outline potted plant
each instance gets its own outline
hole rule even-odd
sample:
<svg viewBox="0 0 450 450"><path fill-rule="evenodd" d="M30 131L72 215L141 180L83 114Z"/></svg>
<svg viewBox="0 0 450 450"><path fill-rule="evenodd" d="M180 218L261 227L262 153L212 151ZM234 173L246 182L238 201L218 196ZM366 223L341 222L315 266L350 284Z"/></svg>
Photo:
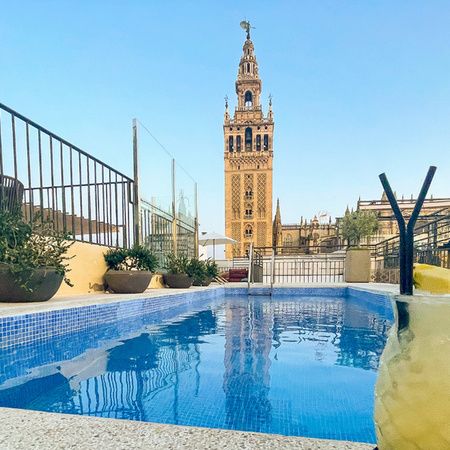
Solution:
<svg viewBox="0 0 450 450"><path fill-rule="evenodd" d="M26 302L45 301L53 297L58 290L63 280L70 286L73 286L66 275L69 270L67 252L72 244L69 235L55 230L51 221L44 221L38 216L30 223L24 221L21 210L17 207L9 211L0 207L0 302Z"/></svg>
<svg viewBox="0 0 450 450"><path fill-rule="evenodd" d="M369 248L360 247L360 243L363 238L368 237L375 233L378 229L378 221L376 216L373 212L359 211L347 212L343 218L340 225L340 233L343 239L346 240L349 247L347 250L345 262L345 282L370 282L370 252Z"/></svg>
<svg viewBox="0 0 450 450"><path fill-rule="evenodd" d="M208 286L219 274L219 272L218 267L216 262L210 258L209 257L205 264L206 272L206 281L204 285L204 286Z"/></svg>
<svg viewBox="0 0 450 450"><path fill-rule="evenodd" d="M141 293L145 291L150 283L153 273L157 266L157 259L148 248L140 245L136 245L128 249L121 248L111 249L103 255L108 269L104 276L105 281L108 287L116 293Z"/></svg>
<svg viewBox="0 0 450 450"><path fill-rule="evenodd" d="M207 281L206 265L205 261L201 260L197 258L192 258L188 264L187 270L188 274L193 280L193 286L204 286L208 284Z"/></svg>
<svg viewBox="0 0 450 450"><path fill-rule="evenodd" d="M192 277L189 274L193 272L189 267L190 262L187 257L183 255L177 256L174 254L169 254L167 257L166 263L164 267L168 272L164 275L165 284L171 288L188 288L192 285L193 281Z"/></svg>

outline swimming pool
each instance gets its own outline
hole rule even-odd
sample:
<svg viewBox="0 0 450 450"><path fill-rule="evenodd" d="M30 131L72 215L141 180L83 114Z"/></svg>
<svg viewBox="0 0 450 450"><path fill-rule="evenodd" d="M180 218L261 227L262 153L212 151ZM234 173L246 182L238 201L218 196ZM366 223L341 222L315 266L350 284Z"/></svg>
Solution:
<svg viewBox="0 0 450 450"><path fill-rule="evenodd" d="M373 423L373 391L379 360L392 319L391 307L386 296L347 289L328 290L301 295L279 291L282 295L249 297L236 290L230 295L205 296L186 302L173 302L173 307L131 316L103 324L96 320L89 327L54 335L46 339L36 339L2 349L0 360L0 406L185 425L252 431L310 437L375 442Z"/></svg>

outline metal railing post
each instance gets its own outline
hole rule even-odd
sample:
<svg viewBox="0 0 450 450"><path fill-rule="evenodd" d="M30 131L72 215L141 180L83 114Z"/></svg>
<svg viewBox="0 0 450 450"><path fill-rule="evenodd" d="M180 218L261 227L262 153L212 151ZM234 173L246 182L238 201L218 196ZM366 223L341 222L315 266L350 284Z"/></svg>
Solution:
<svg viewBox="0 0 450 450"><path fill-rule="evenodd" d="M271 270L270 281L271 291L272 291L274 283L275 273L275 251L276 253L275 246L272 250L271 266Z"/></svg>
<svg viewBox="0 0 450 450"><path fill-rule="evenodd" d="M195 181L194 188L194 205L195 211L194 228L195 226L194 233L194 255L197 259L198 258L199 254L199 233L198 212L198 186L196 182Z"/></svg>
<svg viewBox="0 0 450 450"><path fill-rule="evenodd" d="M172 179L172 183L171 181L172 187L172 249L174 254L177 255L177 223L176 192L176 173L175 160L176 159L172 158L172 174L171 172Z"/></svg>
<svg viewBox="0 0 450 450"><path fill-rule="evenodd" d="M134 232L134 244L141 244L141 195L139 187L139 164L138 141L138 137L137 120L133 118L133 172L134 176L133 191L133 210Z"/></svg>
<svg viewBox="0 0 450 450"><path fill-rule="evenodd" d="M253 275L253 243L250 243L249 256L249 260L248 275L247 279L248 289L250 289L251 280Z"/></svg>

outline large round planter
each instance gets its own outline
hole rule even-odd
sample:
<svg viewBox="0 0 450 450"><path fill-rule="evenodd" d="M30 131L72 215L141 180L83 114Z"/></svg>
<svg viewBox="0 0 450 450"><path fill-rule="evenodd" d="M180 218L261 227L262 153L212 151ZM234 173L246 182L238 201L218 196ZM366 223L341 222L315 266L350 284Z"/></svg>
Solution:
<svg viewBox="0 0 450 450"><path fill-rule="evenodd" d="M109 289L110 289L115 293L141 293L145 291L150 284L153 274L149 271L137 271L139 270L131 271L109 270L104 275L105 281Z"/></svg>
<svg viewBox="0 0 450 450"><path fill-rule="evenodd" d="M187 288L191 287L193 282L192 278L185 274L165 274L164 277L165 282L168 287L173 288Z"/></svg>
<svg viewBox="0 0 450 450"><path fill-rule="evenodd" d="M19 286L6 264L0 264L0 302L32 302L47 301L55 295L59 288L64 276L56 272L54 268L42 268L36 269L28 280L28 287L32 290L30 291Z"/></svg>
<svg viewBox="0 0 450 450"><path fill-rule="evenodd" d="M210 285L213 279L211 278L206 278L203 282L195 281L193 282L193 286L203 286L205 287Z"/></svg>
<svg viewBox="0 0 450 450"><path fill-rule="evenodd" d="M390 332L388 340L381 358L375 394L375 418L378 448L382 450L439 449L450 449L450 429L449 425L450 409L450 298L435 296L398 296L393 299L395 323Z"/></svg>

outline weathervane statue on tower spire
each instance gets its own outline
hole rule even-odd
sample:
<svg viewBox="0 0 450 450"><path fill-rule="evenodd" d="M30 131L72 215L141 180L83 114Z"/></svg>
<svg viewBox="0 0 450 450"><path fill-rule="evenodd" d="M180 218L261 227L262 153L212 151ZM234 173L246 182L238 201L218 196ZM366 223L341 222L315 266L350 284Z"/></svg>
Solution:
<svg viewBox="0 0 450 450"><path fill-rule="evenodd" d="M249 21L245 20L244 20L240 22L240 24L241 28L245 30L247 34L247 39L250 40L250 29L255 28L253 27L252 27Z"/></svg>

